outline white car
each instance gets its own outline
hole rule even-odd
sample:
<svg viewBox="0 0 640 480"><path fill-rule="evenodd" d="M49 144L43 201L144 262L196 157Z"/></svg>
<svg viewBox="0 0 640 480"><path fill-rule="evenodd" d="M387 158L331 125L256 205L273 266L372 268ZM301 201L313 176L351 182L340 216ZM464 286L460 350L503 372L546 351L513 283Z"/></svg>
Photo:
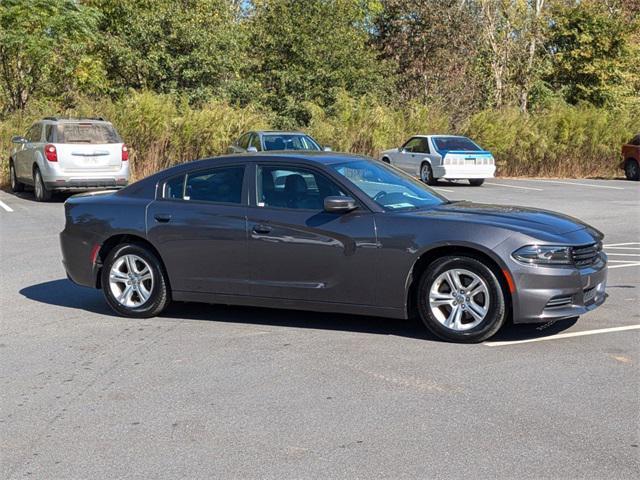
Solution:
<svg viewBox="0 0 640 480"><path fill-rule="evenodd" d="M428 184L434 184L438 178L451 180L468 179L470 184L474 186L482 186L484 179L494 177L495 171L495 161L493 155L489 152L484 150L467 137L446 135L417 135L412 137L401 147L382 152L381 160L398 168Z"/></svg>
<svg viewBox="0 0 640 480"><path fill-rule="evenodd" d="M111 123L101 118L68 118L48 117L33 124L24 136L16 136L12 138L13 147L9 161L11 186L14 192L22 191L25 185L33 185L36 201L48 201L53 191L62 190L84 191L93 189L120 188L126 186L129 180L129 151Z"/></svg>

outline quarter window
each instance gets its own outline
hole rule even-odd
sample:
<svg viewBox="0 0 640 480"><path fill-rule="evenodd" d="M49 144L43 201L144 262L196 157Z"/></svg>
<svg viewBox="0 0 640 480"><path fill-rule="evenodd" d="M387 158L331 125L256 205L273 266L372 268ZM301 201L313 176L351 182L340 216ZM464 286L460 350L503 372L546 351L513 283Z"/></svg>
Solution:
<svg viewBox="0 0 640 480"><path fill-rule="evenodd" d="M314 171L295 167L281 166L259 166L257 173L257 192L258 206L295 209L324 210L324 199L329 196L345 196L344 192L332 181L325 176Z"/></svg>
<svg viewBox="0 0 640 480"><path fill-rule="evenodd" d="M251 146L255 147L257 151L261 151L262 150L260 142L260 138L258 134L253 134L251 138L251 140L249 146Z"/></svg>
<svg viewBox="0 0 640 480"><path fill-rule="evenodd" d="M242 190L244 171L244 166L231 166L196 172L187 175L183 198L184 200L240 204L242 203Z"/></svg>
<svg viewBox="0 0 640 480"><path fill-rule="evenodd" d="M247 149L250 137L250 133L248 133L240 137L237 144L239 147L246 150Z"/></svg>

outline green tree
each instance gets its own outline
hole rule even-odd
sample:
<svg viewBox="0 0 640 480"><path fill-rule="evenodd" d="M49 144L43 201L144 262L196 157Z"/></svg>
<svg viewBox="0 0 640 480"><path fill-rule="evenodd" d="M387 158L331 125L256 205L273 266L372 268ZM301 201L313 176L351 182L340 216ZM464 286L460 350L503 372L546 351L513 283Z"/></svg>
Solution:
<svg viewBox="0 0 640 480"><path fill-rule="evenodd" d="M383 92L392 72L385 72L385 64L377 60L375 51L369 46L369 3L355 0L257 0L248 23L252 34L252 54L255 66L254 75L263 88L262 102L280 115L280 121L283 126L294 124L306 124L310 117L304 102L310 102L326 108L331 107L340 91L345 91L354 96Z"/></svg>
<svg viewBox="0 0 640 480"><path fill-rule="evenodd" d="M99 26L102 35L100 47L110 81L117 93L129 88L148 89L163 93L176 93L187 94L192 101L205 100L214 96L227 97L233 92L242 90L241 70L246 66L246 46L244 30L238 23L238 3L228 0L86 0L100 10L103 16Z"/></svg>
<svg viewBox="0 0 640 480"><path fill-rule="evenodd" d="M98 82L102 72L99 61L90 54L90 40L95 34L98 15L94 9L83 6L72 0L1 0L0 5L0 86L5 110L13 110L24 109L31 97L38 93L47 96L55 96L65 91L80 91L85 86Z"/></svg>
<svg viewBox="0 0 640 480"><path fill-rule="evenodd" d="M629 19L628 15L623 15L622 4L618 8L613 1L609 4L593 1L585 1L578 3L560 4L554 8L552 30L546 47L551 54L552 67L546 79L553 88L561 91L568 102L574 104L583 101L599 106L616 105L638 96L640 69L640 48L637 43L638 37L638 20Z"/></svg>

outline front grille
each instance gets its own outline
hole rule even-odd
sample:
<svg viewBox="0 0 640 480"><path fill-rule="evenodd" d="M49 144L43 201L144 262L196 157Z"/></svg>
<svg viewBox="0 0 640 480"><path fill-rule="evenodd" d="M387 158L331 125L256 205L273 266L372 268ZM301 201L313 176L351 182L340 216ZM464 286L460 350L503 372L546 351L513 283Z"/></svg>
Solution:
<svg viewBox="0 0 640 480"><path fill-rule="evenodd" d="M597 263L600 258L600 254L602 249L602 244L599 242L591 245L577 247L573 247L572 252L572 256L574 263L577 267L587 267Z"/></svg>

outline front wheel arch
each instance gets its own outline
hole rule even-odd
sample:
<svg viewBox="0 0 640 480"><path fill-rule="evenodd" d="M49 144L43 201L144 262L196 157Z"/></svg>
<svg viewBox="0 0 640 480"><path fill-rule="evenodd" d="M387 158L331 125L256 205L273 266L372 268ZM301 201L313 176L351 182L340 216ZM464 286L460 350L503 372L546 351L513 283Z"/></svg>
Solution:
<svg viewBox="0 0 640 480"><path fill-rule="evenodd" d="M102 244L96 258L96 263L99 267L96 271L95 287L101 290L101 272L104 262L111 251L119 245L127 243L135 244L149 249L159 260L164 274L167 280L167 285L170 292L171 290L171 282L163 259L159 252L151 242L141 236L130 234L117 234L106 239Z"/></svg>
<svg viewBox="0 0 640 480"><path fill-rule="evenodd" d="M417 314L417 306L416 302L418 286L423 273L431 263L444 256L459 255L471 257L484 263L493 271L501 286L504 295L508 320L512 318L513 314L513 290L512 288L513 282L510 271L496 259L487 253L480 249L467 246L461 246L448 245L434 248L423 253L414 263L408 277L408 285L406 289L405 307L407 317L415 317Z"/></svg>

